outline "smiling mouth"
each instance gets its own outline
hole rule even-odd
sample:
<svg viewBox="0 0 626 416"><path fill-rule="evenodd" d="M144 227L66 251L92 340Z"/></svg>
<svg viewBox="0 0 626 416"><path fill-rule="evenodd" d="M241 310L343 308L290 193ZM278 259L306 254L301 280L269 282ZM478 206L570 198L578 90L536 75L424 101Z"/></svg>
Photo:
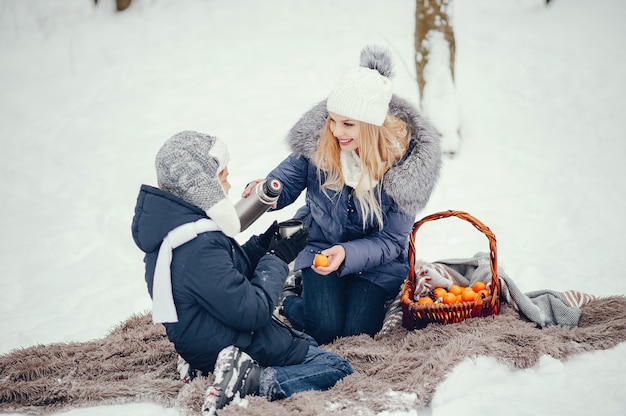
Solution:
<svg viewBox="0 0 626 416"><path fill-rule="evenodd" d="M339 143L341 146L345 146L352 142L354 140L352 139L337 139Z"/></svg>

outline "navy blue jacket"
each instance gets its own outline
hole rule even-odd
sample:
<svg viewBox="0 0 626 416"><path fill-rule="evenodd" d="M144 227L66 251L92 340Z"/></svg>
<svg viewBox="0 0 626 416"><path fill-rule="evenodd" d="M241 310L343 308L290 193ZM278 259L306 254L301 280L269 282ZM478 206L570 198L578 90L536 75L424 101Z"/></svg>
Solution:
<svg viewBox="0 0 626 416"><path fill-rule="evenodd" d="M342 275L355 274L383 288L390 297L395 297L408 272L408 237L418 213L426 204L438 179L441 163L441 153L438 136L432 125L408 102L394 95L389 106L390 112L406 122L410 130L408 148L403 157L386 172L379 186L381 197L380 201L384 220L384 228L380 230L376 221L370 221L364 226L358 203L351 195L352 189L347 186L328 197L321 191L316 167L311 161L318 144L320 131L327 119L326 101L321 102L305 113L289 132L287 141L292 153L267 175L281 180L284 187L277 204L278 210L294 202L306 190L306 205L297 212L296 217L302 219L309 228L309 245L296 257L294 270L312 266L314 255L313 251L325 249L336 244L341 244L346 252L345 260L338 272Z"/></svg>
<svg viewBox="0 0 626 416"><path fill-rule="evenodd" d="M171 270L172 289L179 322L164 324L168 337L174 344L177 352L195 369L205 372L212 371L219 351L229 345L235 345L247 352L263 366L281 366L301 363L308 349L308 341L271 318L288 272L287 264L274 255L267 255L254 235L243 247L220 231L205 232L173 251ZM145 254L145 278L149 292L152 297L153 276L160 244L169 231L183 224L207 217L203 210L182 200L171 194L143 184L139 193L132 225L132 233L135 243Z"/></svg>
<svg viewBox="0 0 626 416"><path fill-rule="evenodd" d="M351 195L352 189L346 185L340 192L328 191L333 196L329 199L323 192L318 184L316 165L303 155L291 154L277 168L270 172L269 176L279 179L284 185L276 209L292 204L306 188L306 205L298 210L295 217L304 220L305 225L309 227L309 241L307 246L296 258L294 270L310 267L313 262L314 252L323 250L335 244L340 244L344 247L346 254L344 262L338 271L340 276L355 274L379 286L387 292L389 297L395 296L408 272L408 261L407 252L408 234L414 222L414 217L400 211L397 205L387 194L383 187L380 200L385 219L384 230L379 230L377 221L370 222L364 229L362 216L356 199Z"/></svg>

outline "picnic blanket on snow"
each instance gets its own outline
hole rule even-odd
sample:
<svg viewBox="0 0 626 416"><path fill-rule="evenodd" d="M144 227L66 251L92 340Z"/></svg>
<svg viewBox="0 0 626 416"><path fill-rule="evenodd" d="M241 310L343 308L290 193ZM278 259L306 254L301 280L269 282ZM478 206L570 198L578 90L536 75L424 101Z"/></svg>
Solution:
<svg viewBox="0 0 626 416"><path fill-rule="evenodd" d="M501 267L497 267L501 285L501 301L508 303L519 313L539 326L544 327L555 325L566 326L571 328L577 326L581 315L581 307L593 300L594 296L571 290L563 292L548 290L540 290L523 293ZM453 284L464 286L469 286L479 281L486 283L490 291L492 278L488 253L479 252L473 258L440 260L433 263L415 262L415 289L414 296L415 300L422 296L426 296L431 290L437 287L449 288ZM402 323L402 309L400 303L401 292L388 307L383 326L377 337L383 336Z"/></svg>

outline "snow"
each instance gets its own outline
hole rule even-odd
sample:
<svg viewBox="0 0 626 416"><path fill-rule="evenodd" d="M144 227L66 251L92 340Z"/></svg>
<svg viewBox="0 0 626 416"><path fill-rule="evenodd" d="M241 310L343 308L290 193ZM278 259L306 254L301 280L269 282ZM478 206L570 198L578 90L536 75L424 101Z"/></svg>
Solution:
<svg viewBox="0 0 626 416"><path fill-rule="evenodd" d="M371 43L389 46L396 66L395 91L418 104L413 63L414 0L275 1L134 0L128 10L116 14L113 1L101 0L96 8L91 1L0 0L0 190L1 268L2 272L0 353L37 344L88 340L105 336L114 325L152 306L143 281L142 255L131 240L130 225L140 183L156 184L152 160L162 142L178 131L191 129L219 136L230 148L231 199L235 202L247 181L263 176L288 153L282 138L301 114L327 95L342 72L358 63L360 48ZM465 210L488 225L497 236L500 264L523 291L572 289L600 296L626 294L621 262L626 249L624 207L626 169L625 164L626 52L624 48L626 3L620 0L556 0L547 8L538 0L453 0L452 7L457 49L456 94L462 138L457 156L445 159L442 177L422 215L449 209ZM436 416L454 414L535 415L626 414L626 342L610 350L587 353L562 362L545 356L535 368L514 371L486 357L462 361L439 387L430 407L404 414ZM470 226L453 218L420 228L416 248L424 260L469 256L487 248L487 240ZM64 415L175 415L177 411L146 403L73 410ZM241 241L265 228L274 218L288 218L295 208L264 216L239 237ZM412 400L390 391L389 400Z"/></svg>

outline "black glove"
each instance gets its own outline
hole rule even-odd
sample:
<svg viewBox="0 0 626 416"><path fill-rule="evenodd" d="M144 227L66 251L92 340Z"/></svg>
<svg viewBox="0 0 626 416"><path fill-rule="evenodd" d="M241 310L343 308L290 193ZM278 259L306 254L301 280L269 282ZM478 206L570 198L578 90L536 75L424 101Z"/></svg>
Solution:
<svg viewBox="0 0 626 416"><path fill-rule="evenodd" d="M278 235L273 237L269 245L268 252L277 256L286 263L291 263L302 249L303 250L307 243L309 232L309 227L304 227L299 230L288 238L281 239Z"/></svg>
<svg viewBox="0 0 626 416"><path fill-rule="evenodd" d="M272 240L272 236L278 236L278 231L279 227L277 221L274 221L268 229L257 237L259 243L265 251L269 250L269 246Z"/></svg>

